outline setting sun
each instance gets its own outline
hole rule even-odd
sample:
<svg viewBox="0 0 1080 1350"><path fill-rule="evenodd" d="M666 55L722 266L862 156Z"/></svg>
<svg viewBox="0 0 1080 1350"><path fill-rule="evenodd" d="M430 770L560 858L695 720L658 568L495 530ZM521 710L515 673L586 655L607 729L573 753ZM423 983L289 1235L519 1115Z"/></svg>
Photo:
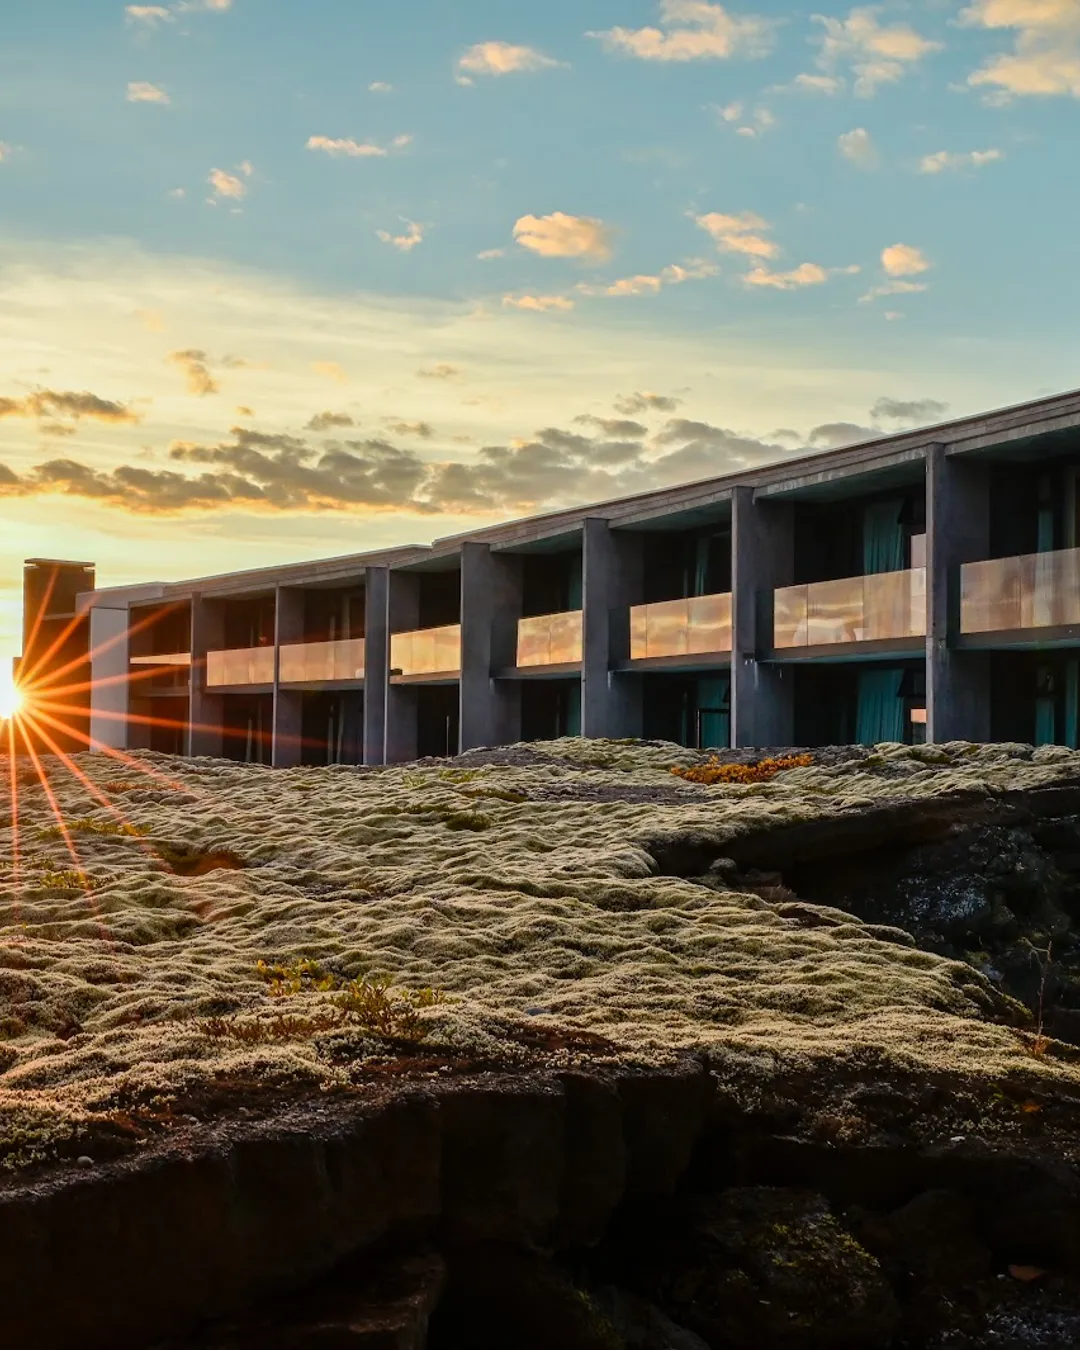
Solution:
<svg viewBox="0 0 1080 1350"><path fill-rule="evenodd" d="M24 701L24 697L9 671L0 670L0 723L5 722L19 713Z"/></svg>

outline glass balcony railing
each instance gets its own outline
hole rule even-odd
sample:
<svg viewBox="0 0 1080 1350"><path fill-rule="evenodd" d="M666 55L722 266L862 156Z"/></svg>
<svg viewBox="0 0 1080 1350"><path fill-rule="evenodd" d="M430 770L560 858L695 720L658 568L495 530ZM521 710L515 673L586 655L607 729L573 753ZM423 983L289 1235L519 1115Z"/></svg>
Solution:
<svg viewBox="0 0 1080 1350"><path fill-rule="evenodd" d="M355 681L364 679L365 645L364 638L282 645L280 652L279 677L281 684L302 683L323 683L339 681Z"/></svg>
<svg viewBox="0 0 1080 1350"><path fill-rule="evenodd" d="M1001 632L1080 624L1080 549L1068 549L965 564L961 570L961 606L960 627L961 633Z"/></svg>
<svg viewBox="0 0 1080 1350"><path fill-rule="evenodd" d="M274 650L273 645L253 648L220 650L207 652L206 683L207 687L261 685L272 685L274 680Z"/></svg>
<svg viewBox="0 0 1080 1350"><path fill-rule="evenodd" d="M635 660L713 653L728 654L731 650L732 597L729 593L692 597L632 607L630 611L630 659Z"/></svg>
<svg viewBox="0 0 1080 1350"><path fill-rule="evenodd" d="M130 664L140 666L189 667L191 662L190 652L176 652L178 653L133 655L129 658Z"/></svg>
<svg viewBox="0 0 1080 1350"><path fill-rule="evenodd" d="M390 664L392 672L407 676L456 674L460 673L461 625L455 624L442 627L392 634L390 641Z"/></svg>
<svg viewBox="0 0 1080 1350"><path fill-rule="evenodd" d="M902 571L874 574L778 589L774 593L773 646L778 649L920 637L926 634L925 568L915 568Z"/></svg>
<svg viewBox="0 0 1080 1350"><path fill-rule="evenodd" d="M582 657L582 612L580 610L523 618L518 621L518 630L516 663L518 667L531 667L566 664L580 664Z"/></svg>

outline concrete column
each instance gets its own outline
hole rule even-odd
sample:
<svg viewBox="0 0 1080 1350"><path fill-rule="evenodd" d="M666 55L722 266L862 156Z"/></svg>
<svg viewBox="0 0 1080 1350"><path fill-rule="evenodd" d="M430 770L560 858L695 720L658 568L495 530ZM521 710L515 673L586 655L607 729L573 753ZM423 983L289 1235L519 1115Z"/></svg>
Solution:
<svg viewBox="0 0 1080 1350"><path fill-rule="evenodd" d="M115 609L94 605L89 614L89 650L92 681L90 723L91 748L106 747L121 750L132 748L129 739L129 643L130 616L127 607Z"/></svg>
<svg viewBox="0 0 1080 1350"><path fill-rule="evenodd" d="M461 613L460 750L509 744L520 736L520 702L514 682L495 680L494 672L514 666L516 659L517 620L521 610L521 569L516 558L492 553L487 543L465 542L461 550Z"/></svg>
<svg viewBox="0 0 1080 1350"><path fill-rule="evenodd" d="M938 744L952 740L989 741L991 737L990 706L990 653L958 650L952 645L959 632L961 565L989 557L989 477L984 467L967 464L947 455L944 444L930 446L926 463L927 670L927 740Z"/></svg>
<svg viewBox="0 0 1080 1350"><path fill-rule="evenodd" d="M385 567L368 567L365 576L365 633L363 711L363 762L369 766L386 763L386 720L389 662L389 570Z"/></svg>
<svg viewBox="0 0 1080 1350"><path fill-rule="evenodd" d="M760 747L790 745L794 740L794 678L790 668L763 663L760 659L772 645L772 590L792 583L794 572L793 512L790 505L755 500L752 487L735 487L732 502L732 617L731 714L732 744L736 747Z"/></svg>
<svg viewBox="0 0 1080 1350"><path fill-rule="evenodd" d="M222 610L219 603L194 593L191 600L191 653L189 719L186 753L191 756L221 756L223 751L223 713L222 698L207 691L206 680L206 659L208 651L221 649L223 642Z"/></svg>
<svg viewBox="0 0 1080 1350"><path fill-rule="evenodd" d="M302 695L299 690L281 689L281 646L302 642L304 635L304 594L301 589L277 586L275 596L275 633L272 738L272 763L274 767L285 768L300 765L302 757L302 720L303 708Z"/></svg>
<svg viewBox="0 0 1080 1350"><path fill-rule="evenodd" d="M629 606L640 600L642 585L642 550L639 536L613 530L605 518L586 518L583 527L583 643L582 680L582 734L587 737L613 737L640 736L642 729L641 692L640 677L632 672L618 672L614 667L629 656Z"/></svg>
<svg viewBox="0 0 1080 1350"><path fill-rule="evenodd" d="M388 682L386 689L384 763L407 762L417 757L417 713L415 688L405 685L395 685ZM388 634L415 630L419 622L419 578L416 574L390 570L388 574L387 608L388 612Z"/></svg>

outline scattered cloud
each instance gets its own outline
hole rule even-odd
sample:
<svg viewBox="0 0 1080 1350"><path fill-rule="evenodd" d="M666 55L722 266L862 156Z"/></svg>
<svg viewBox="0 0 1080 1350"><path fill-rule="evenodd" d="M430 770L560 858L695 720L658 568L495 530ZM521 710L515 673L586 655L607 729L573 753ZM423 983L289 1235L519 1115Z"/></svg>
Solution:
<svg viewBox="0 0 1080 1350"><path fill-rule="evenodd" d="M387 157L396 150L401 150L411 144L413 137L407 134L395 136L388 147L369 141L360 142L352 138L333 138L322 135L314 135L309 137L306 143L306 149L320 151L334 157L365 158L382 158Z"/></svg>
<svg viewBox="0 0 1080 1350"><path fill-rule="evenodd" d="M247 194L248 188L243 179L218 168L214 168L209 175L208 179L217 197L235 200L242 200Z"/></svg>
<svg viewBox="0 0 1080 1350"><path fill-rule="evenodd" d="M854 7L846 18L820 15L812 16L824 29L819 39L818 67L830 81L839 80L838 71L849 68L854 80L854 92L861 97L871 97L880 86L897 82L925 56L941 50L943 44L923 37L906 23L882 24L878 19L882 6L868 5ZM807 91L829 93L837 92L837 88L812 75L796 76L796 86Z"/></svg>
<svg viewBox="0 0 1080 1350"><path fill-rule="evenodd" d="M672 264L663 268L658 274L639 274L603 284L580 283L576 289L583 294L593 296L623 297L659 293L665 286L681 284L691 280L703 279L717 275L720 270L716 264L703 259L691 259L682 264Z"/></svg>
<svg viewBox="0 0 1080 1350"><path fill-rule="evenodd" d="M609 51L649 61L672 62L726 59L735 57L756 58L766 55L773 45L776 21L760 15L734 15L721 4L702 0L659 0L660 20L664 28L648 26L636 30L618 26L602 32L589 32L587 36L600 40Z"/></svg>
<svg viewBox="0 0 1080 1350"><path fill-rule="evenodd" d="M335 361L317 361L311 363L311 368L314 373L337 383L348 383L348 377L340 364Z"/></svg>
<svg viewBox="0 0 1080 1350"><path fill-rule="evenodd" d="M568 311L574 308L574 301L567 297L559 295L534 295L528 294L517 296L508 293L502 297L502 302L505 307L528 311L540 312L557 311Z"/></svg>
<svg viewBox="0 0 1080 1350"><path fill-rule="evenodd" d="M894 421L913 426L941 420L948 411L949 404L930 398L911 400L898 400L886 397L877 399L871 410L871 417L878 421Z"/></svg>
<svg viewBox="0 0 1080 1350"><path fill-rule="evenodd" d="M388 419L386 423L390 431L399 436L410 436L428 440L434 435L434 429L428 422L420 420L414 421L393 421Z"/></svg>
<svg viewBox="0 0 1080 1350"><path fill-rule="evenodd" d="M210 359L205 351L197 348L171 352L165 359L170 363L177 366L185 375L188 392L196 396L202 397L217 394L221 388L210 372Z"/></svg>
<svg viewBox="0 0 1080 1350"><path fill-rule="evenodd" d="M378 81L373 81L368 86L368 91L372 93L381 94L386 94L393 91L393 86L389 83Z"/></svg>
<svg viewBox="0 0 1080 1350"><path fill-rule="evenodd" d="M169 104L171 100L166 91L159 86L146 82L129 82L127 86L126 98L128 102L143 102L163 104Z"/></svg>
<svg viewBox="0 0 1080 1350"><path fill-rule="evenodd" d="M505 248L493 248L479 252L477 255L478 260L491 260L505 257Z"/></svg>
<svg viewBox="0 0 1080 1350"><path fill-rule="evenodd" d="M969 168L978 168L990 163L1001 160L1004 156L1002 150L992 148L982 151L960 152L949 152L944 150L923 156L919 163L919 173L933 175L948 171L957 171Z"/></svg>
<svg viewBox="0 0 1080 1350"><path fill-rule="evenodd" d="M750 211L735 216L713 212L691 217L699 227L710 235L720 250L761 258L773 258L779 253L779 247L775 242L764 237L762 232L772 228L765 220Z"/></svg>
<svg viewBox="0 0 1080 1350"><path fill-rule="evenodd" d="M401 252L410 252L424 240L424 227L417 223L403 218L406 229L404 233L396 235L384 230L377 231L377 237L383 242L392 246Z"/></svg>
<svg viewBox="0 0 1080 1350"><path fill-rule="evenodd" d="M416 372L419 377L429 379L446 380L453 379L462 374L461 368L451 363L439 363L431 367L421 368Z"/></svg>
<svg viewBox="0 0 1080 1350"><path fill-rule="evenodd" d="M881 261L884 271L891 277L900 277L919 274L930 269L931 265L919 248L899 243L886 247L881 254Z"/></svg>
<svg viewBox="0 0 1080 1350"><path fill-rule="evenodd" d="M895 279L880 284L873 287L860 297L860 303L867 303L879 298L902 294L911 294L925 292L928 288L928 283L918 283L899 279Z"/></svg>
<svg viewBox="0 0 1080 1350"><path fill-rule="evenodd" d="M1071 96L1080 99L1080 4L1075 0L975 0L959 14L960 25L991 30L1014 30L1014 51L996 55L968 76L968 84L974 88L990 88L989 101L998 102L1020 96Z"/></svg>
<svg viewBox="0 0 1080 1350"><path fill-rule="evenodd" d="M541 256L577 258L593 261L606 261L611 257L614 233L612 228L599 219L555 212L545 216L526 215L518 219L513 228L514 238L520 245Z"/></svg>
<svg viewBox="0 0 1080 1350"><path fill-rule="evenodd" d="M0 397L0 418L13 417L41 419L52 418L66 418L76 422L85 419L115 424L135 424L142 420L141 415L127 405L103 398L88 391L58 391L40 389L22 397Z"/></svg>
<svg viewBox="0 0 1080 1350"><path fill-rule="evenodd" d="M151 309L137 309L135 314L139 319L144 329L149 332L160 333L166 331L166 324L163 316L160 311Z"/></svg>
<svg viewBox="0 0 1080 1350"><path fill-rule="evenodd" d="M125 13L128 22L153 26L160 22L170 22L173 18L173 13L166 7L158 5L131 4L126 6Z"/></svg>
<svg viewBox="0 0 1080 1350"><path fill-rule="evenodd" d="M495 40L478 43L469 48L459 59L456 65L456 77L459 84L473 85L475 76L501 76L513 73L528 73L558 67L563 64L534 48Z"/></svg>
<svg viewBox="0 0 1080 1350"><path fill-rule="evenodd" d="M837 76L811 73L800 73L785 91L791 91L834 96L844 89L844 81Z"/></svg>
<svg viewBox="0 0 1080 1350"><path fill-rule="evenodd" d="M321 432L337 428L351 427L355 425L354 419L349 415L342 412L324 411L315 415L309 420L304 429L317 432Z"/></svg>
<svg viewBox="0 0 1080 1350"><path fill-rule="evenodd" d="M613 404L615 411L625 416L630 417L653 411L674 412L682 401L674 396L665 396L646 391L618 397Z"/></svg>
<svg viewBox="0 0 1080 1350"><path fill-rule="evenodd" d="M880 163L880 156L869 132L864 128L859 127L840 135L837 143L841 155L859 168L866 170L877 168Z"/></svg>
<svg viewBox="0 0 1080 1350"><path fill-rule="evenodd" d="M648 429L643 423L625 418L603 418L590 414L583 414L573 418L574 424L591 425L603 432L605 436L619 438L624 440L644 438L648 433Z"/></svg>
<svg viewBox="0 0 1080 1350"><path fill-rule="evenodd" d="M821 284L828 280L829 272L818 264L806 262L801 264L791 271L783 272L773 272L760 265L753 267L743 278L744 283L751 286L769 287L782 290L793 290Z"/></svg>
<svg viewBox="0 0 1080 1350"><path fill-rule="evenodd" d="M722 106L712 105L713 110L720 124L733 126L737 135L744 138L757 138L769 131L777 124L777 119L767 107L757 107L752 112L744 109L744 105L737 101Z"/></svg>

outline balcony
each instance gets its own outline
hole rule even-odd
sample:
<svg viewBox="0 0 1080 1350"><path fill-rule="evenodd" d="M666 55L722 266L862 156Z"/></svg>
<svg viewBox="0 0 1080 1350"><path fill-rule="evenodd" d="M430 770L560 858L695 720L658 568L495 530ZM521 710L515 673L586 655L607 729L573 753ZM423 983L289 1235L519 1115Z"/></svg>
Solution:
<svg viewBox="0 0 1080 1350"><path fill-rule="evenodd" d="M924 637L926 632L925 568L903 570L781 588L774 592L773 647L778 650L867 642L882 642Z"/></svg>
<svg viewBox="0 0 1080 1350"><path fill-rule="evenodd" d="M1068 549L965 564L961 570L961 633L1012 632L1020 630L1070 626L1080 624L1080 549Z"/></svg>
<svg viewBox="0 0 1080 1350"><path fill-rule="evenodd" d="M579 665L582 660L582 612L578 610L519 619L518 627L516 666L522 668L564 665Z"/></svg>
<svg viewBox="0 0 1080 1350"><path fill-rule="evenodd" d="M630 660L638 660L710 654L728 654L731 650L732 600L730 593L691 597L632 607L630 611Z"/></svg>
<svg viewBox="0 0 1080 1350"><path fill-rule="evenodd" d="M165 654L135 655L129 656L130 664L134 666L151 667L170 667L183 668L190 667L191 659L189 651Z"/></svg>
<svg viewBox="0 0 1080 1350"><path fill-rule="evenodd" d="M460 674L461 624L393 634L390 640L390 664L392 673L401 677L456 676Z"/></svg>
<svg viewBox="0 0 1080 1350"><path fill-rule="evenodd" d="M252 648L232 649L207 652L206 683L208 688L236 686L274 685L274 649L272 645Z"/></svg>
<svg viewBox="0 0 1080 1350"><path fill-rule="evenodd" d="M365 647L364 638L283 645L280 650L279 679L282 684L315 684L357 681L364 679Z"/></svg>

